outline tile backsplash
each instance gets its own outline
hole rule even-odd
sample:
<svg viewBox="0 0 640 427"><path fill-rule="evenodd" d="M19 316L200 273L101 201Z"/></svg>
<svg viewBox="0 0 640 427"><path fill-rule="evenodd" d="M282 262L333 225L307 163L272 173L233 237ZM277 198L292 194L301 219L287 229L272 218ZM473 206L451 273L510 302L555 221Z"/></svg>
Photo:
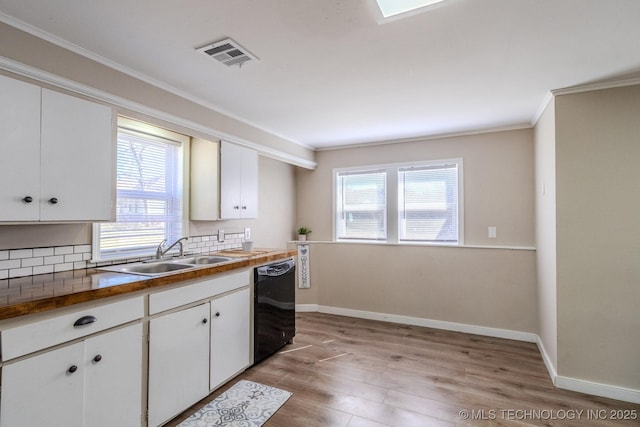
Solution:
<svg viewBox="0 0 640 427"><path fill-rule="evenodd" d="M92 268L109 265L140 261L151 258L147 257L95 263L90 262L92 257L92 245L78 245L0 250L0 279L12 278L80 269ZM185 254L204 254L225 249L241 248L244 235L243 233L230 233L225 235L224 241L219 243L217 235L191 236L184 246Z"/></svg>

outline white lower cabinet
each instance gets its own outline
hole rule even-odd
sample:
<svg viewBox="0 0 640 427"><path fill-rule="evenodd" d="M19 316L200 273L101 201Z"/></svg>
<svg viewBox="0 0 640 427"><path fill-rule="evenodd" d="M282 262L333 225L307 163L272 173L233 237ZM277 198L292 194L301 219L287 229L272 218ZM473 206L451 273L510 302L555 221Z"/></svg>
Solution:
<svg viewBox="0 0 640 427"><path fill-rule="evenodd" d="M89 427L135 426L140 425L142 418L142 356L143 334L141 324L137 324L91 338L85 341L84 358L85 379L84 400L84 426Z"/></svg>
<svg viewBox="0 0 640 427"><path fill-rule="evenodd" d="M150 321L149 356L149 395L148 400L149 426L157 426L172 418L209 393L209 329L210 304L206 303L187 309L158 317Z"/></svg>
<svg viewBox="0 0 640 427"><path fill-rule="evenodd" d="M250 363L250 289L243 289L211 301L211 346L210 387L212 391L247 367Z"/></svg>
<svg viewBox="0 0 640 427"><path fill-rule="evenodd" d="M197 303L194 298L200 298L201 304L178 311L162 314L150 320L149 327L149 392L148 397L149 427L155 427L166 422L206 396L213 390L239 373L250 365L250 290L245 286L249 279L248 272L231 274L152 295L150 299L151 312L159 309L174 310L179 307L171 307L168 302L175 301ZM224 289L220 298L214 293L202 298L206 289ZM241 289L233 290L233 284Z"/></svg>
<svg viewBox="0 0 640 427"><path fill-rule="evenodd" d="M80 342L5 365L2 369L2 391L0 407L0 427L37 426L93 427L122 426L136 426L141 424L142 407L140 403L142 396L142 324L136 324L95 336Z"/></svg>
<svg viewBox="0 0 640 427"><path fill-rule="evenodd" d="M251 270L229 272L149 295L149 319L144 312L144 297L140 296L104 305L88 307L74 312L12 323L0 322L0 337L2 341L0 411L0 427L50 426L79 427L148 426L155 427L165 423L247 368L251 362L251 295L250 290ZM148 372L145 355L147 321L148 325Z"/></svg>

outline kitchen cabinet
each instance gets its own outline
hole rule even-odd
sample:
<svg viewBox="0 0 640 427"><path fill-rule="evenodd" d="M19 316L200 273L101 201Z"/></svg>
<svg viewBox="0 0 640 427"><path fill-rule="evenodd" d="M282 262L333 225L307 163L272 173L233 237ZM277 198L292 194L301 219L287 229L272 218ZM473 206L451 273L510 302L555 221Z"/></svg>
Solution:
<svg viewBox="0 0 640 427"><path fill-rule="evenodd" d="M6 77L0 75L0 92L4 93L0 101L0 180L5 183L0 190L0 204L4 207L0 213L0 222L20 222L109 221L115 216L112 204L114 196L115 115L109 107Z"/></svg>
<svg viewBox="0 0 640 427"><path fill-rule="evenodd" d="M242 289L211 301L211 331L210 350L211 354L210 379L210 387L212 391L250 365L250 289Z"/></svg>
<svg viewBox="0 0 640 427"><path fill-rule="evenodd" d="M217 142L204 140L197 138L193 138L191 142L190 153L190 216L191 220L219 220L219 147Z"/></svg>
<svg viewBox="0 0 640 427"><path fill-rule="evenodd" d="M158 317L150 321L149 356L149 426L157 426L172 418L209 393L209 340L210 330L209 326L210 308L209 302L191 308Z"/></svg>
<svg viewBox="0 0 640 427"><path fill-rule="evenodd" d="M209 279L199 280L183 286L149 295L149 314L154 317L149 321L149 426L157 426L167 421L207 395L214 389L250 365L250 344L251 340L250 317L250 269L219 274Z"/></svg>
<svg viewBox="0 0 640 427"><path fill-rule="evenodd" d="M40 87L3 76L0 76L0 136L0 198L0 221L38 221L39 217L40 172L39 168L40 148L40 113L41 91ZM27 197L32 197L32 202L27 203Z"/></svg>
<svg viewBox="0 0 640 427"><path fill-rule="evenodd" d="M222 219L243 218L257 218L258 214L258 156L256 151L223 141L221 145L220 176L220 210Z"/></svg>
<svg viewBox="0 0 640 427"><path fill-rule="evenodd" d="M2 368L2 392L0 404L0 427L27 426L108 427L118 425L140 425L142 418L142 325L138 323L88 338L82 341L8 364Z"/></svg>

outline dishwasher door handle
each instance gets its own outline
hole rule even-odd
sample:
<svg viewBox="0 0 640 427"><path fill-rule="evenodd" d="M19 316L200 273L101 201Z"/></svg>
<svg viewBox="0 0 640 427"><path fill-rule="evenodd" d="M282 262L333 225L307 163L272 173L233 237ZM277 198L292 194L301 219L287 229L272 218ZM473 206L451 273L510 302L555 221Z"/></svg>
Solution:
<svg viewBox="0 0 640 427"><path fill-rule="evenodd" d="M290 260L282 263L269 265L257 268L258 277L259 276L275 277L283 275L295 268L295 262L292 260Z"/></svg>

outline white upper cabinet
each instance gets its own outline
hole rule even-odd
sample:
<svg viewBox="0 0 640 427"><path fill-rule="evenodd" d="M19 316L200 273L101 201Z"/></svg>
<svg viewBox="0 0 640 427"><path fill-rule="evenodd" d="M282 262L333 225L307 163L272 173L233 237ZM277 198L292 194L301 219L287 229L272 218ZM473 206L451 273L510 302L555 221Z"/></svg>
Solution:
<svg viewBox="0 0 640 427"><path fill-rule="evenodd" d="M241 218L257 218L258 214L258 156L256 151L223 141L221 145L220 180L220 210L222 219Z"/></svg>
<svg viewBox="0 0 640 427"><path fill-rule="evenodd" d="M115 116L111 108L16 80L0 76L0 92L8 94L0 99L0 179L5 183L0 190L0 202L4 208L0 212L0 222L19 222L108 221L113 219L115 126Z"/></svg>
<svg viewBox="0 0 640 427"><path fill-rule="evenodd" d="M39 221L40 179L40 111L41 89L37 86L6 77L0 75L0 145L0 206L0 221Z"/></svg>
<svg viewBox="0 0 640 427"><path fill-rule="evenodd" d="M218 143L197 138L193 138L191 144L190 153L191 157L190 166L190 218L193 220L215 220L219 219L219 176L219 150Z"/></svg>
<svg viewBox="0 0 640 427"><path fill-rule="evenodd" d="M115 126L112 108L48 90L42 89L42 126L41 149L42 166L41 207L41 221L71 220L76 221L88 220L105 221L112 219L113 161L113 154ZM52 203L53 198L57 199L57 203Z"/></svg>

